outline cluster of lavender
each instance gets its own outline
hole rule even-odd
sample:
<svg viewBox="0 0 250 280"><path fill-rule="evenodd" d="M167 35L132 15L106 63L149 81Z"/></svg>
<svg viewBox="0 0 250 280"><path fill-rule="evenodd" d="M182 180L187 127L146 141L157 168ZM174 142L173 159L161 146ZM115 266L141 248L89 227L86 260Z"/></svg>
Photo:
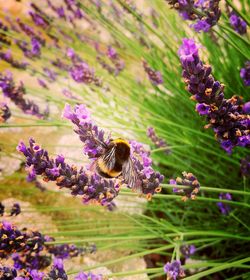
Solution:
<svg viewBox="0 0 250 280"><path fill-rule="evenodd" d="M241 68L240 75L241 79L242 78L245 85L246 86L250 86L250 61L248 61L245 63L245 67L243 68Z"/></svg>
<svg viewBox="0 0 250 280"><path fill-rule="evenodd" d="M188 258L196 252L196 247L193 245L184 245L180 247L180 250L182 254L185 258L186 259Z"/></svg>
<svg viewBox="0 0 250 280"><path fill-rule="evenodd" d="M160 148L164 149L165 153L167 154L171 153L171 151L169 147L168 146L168 145L164 139L159 138L156 134L155 129L153 127L149 127L147 130L147 135L155 146L158 148Z"/></svg>
<svg viewBox="0 0 250 280"><path fill-rule="evenodd" d="M78 169L73 165L71 166L66 163L64 157L60 155L55 158L57 159L50 159L47 151L43 149L31 138L29 142L29 147L26 147L24 143L21 141L16 149L25 155L26 159L26 166L29 173L28 180L30 181L36 178L36 175L42 175L44 181L55 181L60 188L64 187L70 189L72 195L81 195L84 203L97 203L103 205L107 205L119 194L119 185L113 180L107 180L96 174L92 174L83 168Z"/></svg>
<svg viewBox="0 0 250 280"><path fill-rule="evenodd" d="M49 245L47 246L48 250L48 252L56 257L56 258L65 259L74 257L88 253L92 253L96 252L97 249L95 244L90 245L85 247L78 247L73 244L64 244L60 245ZM53 240L55 240L51 238L51 242Z"/></svg>
<svg viewBox="0 0 250 280"><path fill-rule="evenodd" d="M0 123L3 123L7 121L11 116L11 112L7 104L2 102L0 102Z"/></svg>
<svg viewBox="0 0 250 280"><path fill-rule="evenodd" d="M67 51L67 56L71 59L72 65L69 69L69 72L72 78L78 83L82 83L89 84L93 83L97 86L101 86L102 85L102 81L97 77L95 75L94 69L91 69L88 64L84 61L83 61L79 55L77 55L73 49L69 48Z"/></svg>
<svg viewBox="0 0 250 280"><path fill-rule="evenodd" d="M150 200L153 194L154 194L161 191L161 189L160 185L163 181L165 177L158 172L156 172L152 167L152 161L150 157L150 152L146 151L141 143L139 143L135 141L130 141L131 155L130 155L133 162L135 171L137 175L137 186L141 188L142 192L142 194L146 195L147 199Z"/></svg>
<svg viewBox="0 0 250 280"><path fill-rule="evenodd" d="M158 85L163 83L163 80L162 75L160 71L157 71L151 68L145 60L142 61L144 69L147 74L150 81L153 85Z"/></svg>
<svg viewBox="0 0 250 280"><path fill-rule="evenodd" d="M203 32L208 32L212 26L216 25L221 15L221 11L219 7L219 0L211 0L213 1L207 0L202 1L198 0L166 0L171 7L174 8L179 11L180 15L182 16L184 20L190 20L195 21L195 23L191 25L194 29L196 32L205 31Z"/></svg>
<svg viewBox="0 0 250 280"><path fill-rule="evenodd" d="M27 63L25 62L19 62L19 61L14 59L12 55L10 50L8 50L5 52L0 51L0 59L8 63L13 67L19 69L26 69L27 65Z"/></svg>
<svg viewBox="0 0 250 280"><path fill-rule="evenodd" d="M247 30L247 23L240 17L234 12L231 12L230 15L230 23L232 27L233 27L235 31L242 35L245 34L246 34Z"/></svg>
<svg viewBox="0 0 250 280"><path fill-rule="evenodd" d="M170 263L169 262L165 264L164 269L164 271L167 275L167 280L177 280L181 278L185 277L185 273L182 267L181 266L181 262L176 260Z"/></svg>
<svg viewBox="0 0 250 280"><path fill-rule="evenodd" d="M11 41L9 39L6 34L7 31L8 33L8 27L0 21L0 42L8 46L11 45Z"/></svg>
<svg viewBox="0 0 250 280"><path fill-rule="evenodd" d="M40 58L41 54L41 44L39 40L38 40L34 37L32 37L31 40L30 44L27 42L23 40L17 40L15 41L17 46L21 49L23 53L26 57L31 59L36 58Z"/></svg>
<svg viewBox="0 0 250 280"><path fill-rule="evenodd" d="M103 154L104 150L102 143L109 144L110 138L104 139L104 130L99 130L97 126L91 120L89 112L84 105L76 105L72 112L69 105L65 105L64 117L70 120L78 128L74 131L79 135L81 141L84 143L84 153L90 158L97 158ZM143 194L147 195L149 200L153 194L160 191L159 185L163 181L164 177L158 172L155 172L152 167L152 161L149 156L149 152L144 149L142 144L135 141L130 141L131 156L138 179L137 184L141 187Z"/></svg>
<svg viewBox="0 0 250 280"><path fill-rule="evenodd" d="M111 74L115 75L116 76L124 69L125 65L124 61L121 59L117 52L113 47L109 46L107 52L105 53L102 52L99 48L98 44L95 45L97 52L98 50L99 55L97 56L97 60L99 64ZM111 63L112 61L113 66L106 62L102 57L106 56L110 59Z"/></svg>
<svg viewBox="0 0 250 280"><path fill-rule="evenodd" d="M84 104L76 105L72 112L70 105L66 104L64 109L63 116L64 117L72 122L76 127L75 131L79 136L80 140L84 143L84 147L83 151L85 155L86 155L90 158L96 158L100 156L104 153L104 148L101 143L108 145L110 141L109 136L106 140L104 136L104 131L100 129L95 125L91 119L90 113L87 109Z"/></svg>
<svg viewBox="0 0 250 280"><path fill-rule="evenodd" d="M200 186L200 185L197 179L192 173L188 173L184 171L182 174L183 176L183 178L178 177L174 180L175 179L170 179L169 184L174 185L178 185L187 186L184 188L173 188L173 192L176 193L183 194L182 200L185 201L189 198L194 199L195 199L198 192L199 192Z"/></svg>
<svg viewBox="0 0 250 280"><path fill-rule="evenodd" d="M224 85L214 79L211 73L213 69L208 65L204 65L200 59L198 53L198 48L193 39L183 39L183 44L178 51L183 69L182 75L187 85L187 89L192 95L192 99L198 102L196 106L197 112L201 115L206 115L209 124L205 128L212 127L216 135L216 137L224 150L231 153L234 146L250 147L250 137L249 133L250 125L250 116L243 113L243 105L242 98L235 96L229 99L225 99L223 91L224 89Z"/></svg>
<svg viewBox="0 0 250 280"><path fill-rule="evenodd" d="M217 205L219 209L223 215L227 215L229 214L231 210L228 204L224 204L223 202L218 202ZM221 200L232 200L232 197L230 193L220 193L219 198Z"/></svg>
<svg viewBox="0 0 250 280"><path fill-rule="evenodd" d="M245 157L247 158L242 158L241 161L241 172L242 176L249 177L250 177L250 156Z"/></svg>
<svg viewBox="0 0 250 280"><path fill-rule="evenodd" d="M50 25L51 20L48 15L39 8L36 4L32 3L30 5L32 9L29 13L32 19L35 24L36 25L43 28L43 29L47 29Z"/></svg>
<svg viewBox="0 0 250 280"><path fill-rule="evenodd" d="M10 212L10 216L16 216L20 214L21 212L21 208L19 203L14 203L11 208ZM2 203L1 201L0 204L0 216L3 216L5 212L5 207Z"/></svg>
<svg viewBox="0 0 250 280"><path fill-rule="evenodd" d="M67 244L57 245L53 245L45 243L47 242L55 240L49 236L45 236L39 232L26 229L20 230L9 222L4 221L0 223L0 238L1 242L0 247L0 259L6 259L11 257L14 263L14 268L18 270L26 270L29 272L33 270L39 270L49 266L51 263L52 256L62 261L62 259L70 258L85 254L86 253L92 253L96 251L95 245L86 246L85 248L79 248L74 245Z"/></svg>
<svg viewBox="0 0 250 280"><path fill-rule="evenodd" d="M19 280L54 280L58 279L63 280L68 280L68 277L65 271L63 263L61 259L54 259L53 265L48 273L41 272L37 270L25 271L27 270L18 271L14 268L9 266L0 266L0 279L3 280L14 280L12 279ZM97 275L90 272L88 273L81 272L73 279L78 280L104 280L105 278L100 274Z"/></svg>
<svg viewBox="0 0 250 280"><path fill-rule="evenodd" d="M40 113L39 107L33 101L27 100L24 99L24 94L26 93L25 88L22 82L17 86L15 85L12 74L11 72L6 72L5 75L1 74L0 75L0 87L5 97L7 97L11 99L17 107L21 109L24 113L34 115L38 117L39 118L44 118L46 115L46 113Z"/></svg>

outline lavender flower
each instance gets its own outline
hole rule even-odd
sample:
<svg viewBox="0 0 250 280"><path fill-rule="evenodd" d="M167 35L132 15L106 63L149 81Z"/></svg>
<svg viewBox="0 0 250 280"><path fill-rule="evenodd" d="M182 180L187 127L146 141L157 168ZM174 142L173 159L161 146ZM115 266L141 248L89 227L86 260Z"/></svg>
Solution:
<svg viewBox="0 0 250 280"><path fill-rule="evenodd" d="M55 81L57 77L57 72L56 74L53 70L46 67L43 68L44 73L47 77L49 81L53 82Z"/></svg>
<svg viewBox="0 0 250 280"><path fill-rule="evenodd" d="M5 52L0 52L0 59L1 59L5 61L15 68L20 69L26 69L27 65L28 64L24 62L20 62L14 59L12 55L10 50L9 50Z"/></svg>
<svg viewBox="0 0 250 280"><path fill-rule="evenodd" d="M207 0L202 1L196 0L186 1L188 0L167 0L167 1L171 7L172 7L179 11L180 15L182 16L184 20L191 20L196 22L190 26L193 27L196 32L205 31L203 32L208 32L211 28L213 26L217 23L220 17L221 13L221 11L219 7L219 0L215 0L211 1Z"/></svg>
<svg viewBox="0 0 250 280"><path fill-rule="evenodd" d="M222 202L218 202L217 205L219 208L219 209L223 215L227 215L229 214L231 210L229 206L227 205L229 204L225 204ZM220 193L219 198L221 200L232 200L232 198L231 194L227 193Z"/></svg>
<svg viewBox="0 0 250 280"><path fill-rule="evenodd" d="M250 156L245 157L247 158L242 158L241 161L241 172L242 176L250 177Z"/></svg>
<svg viewBox="0 0 250 280"><path fill-rule="evenodd" d="M97 126L93 124L89 112L84 105L76 105L73 112L67 103L64 110L63 116L71 121L78 128L74 130L79 136L81 141L84 143L84 153L88 155L89 158L96 158L100 156L104 153L105 149L101 143L108 145L110 141L109 137L105 139L103 130L99 130ZM155 172L152 167L152 161L149 156L149 152L144 149L142 144L135 141L130 141L130 155L134 165L135 171L137 175L137 180L136 185L142 189L142 193L146 195L149 200L155 192L161 192L160 184L164 178L159 172Z"/></svg>
<svg viewBox="0 0 250 280"><path fill-rule="evenodd" d="M40 86L45 89L49 89L49 88L46 83L43 79L37 78L37 81Z"/></svg>
<svg viewBox="0 0 250 280"><path fill-rule="evenodd" d="M24 113L34 115L38 117L38 118L42 118L45 114L40 113L39 107L33 101L27 100L24 99L25 90L24 86L22 82L18 85L20 86L15 86L15 84L13 80L13 77L11 72L6 72L6 74L4 75L0 74L0 86L5 97L7 97L11 99L17 107L21 109Z"/></svg>
<svg viewBox="0 0 250 280"><path fill-rule="evenodd" d="M70 69L70 71L69 71L72 78L78 83L82 83L89 84L93 83L97 86L101 86L102 83L100 79L95 76L94 70L90 68L88 64L84 62L82 62L80 63L74 64Z"/></svg>
<svg viewBox="0 0 250 280"><path fill-rule="evenodd" d="M150 157L149 158L150 153L144 149L143 145L142 144L135 141L130 141L129 144L130 144L131 152L131 159L132 159L137 176L137 180L136 184L141 187L142 191L143 194L146 195L147 199L150 200L153 194L161 191L160 183L162 183L165 177L158 172L155 172L152 167L152 161Z"/></svg>
<svg viewBox="0 0 250 280"><path fill-rule="evenodd" d="M243 106L243 112L246 114L250 114L250 101L248 102L246 102Z"/></svg>
<svg viewBox="0 0 250 280"><path fill-rule="evenodd" d="M80 140L84 143L84 154L88 155L89 158L94 158L98 157L102 155L104 151L104 147L100 146L100 142L104 142L106 145L110 141L108 137L105 141L104 135L104 131L99 129L91 120L90 113L87 109L83 104L79 105L76 105L72 112L70 105L66 104L64 109L63 116L67 119L69 119L72 123L76 125L77 129L75 131L79 136Z"/></svg>
<svg viewBox="0 0 250 280"><path fill-rule="evenodd" d="M180 247L180 250L182 254L185 258L188 258L195 253L196 249L197 248L193 245L184 245Z"/></svg>
<svg viewBox="0 0 250 280"><path fill-rule="evenodd" d="M149 79L153 85L158 85L163 83L162 73L161 75L160 71L153 70L144 59L143 61L143 65L144 69L147 74Z"/></svg>
<svg viewBox="0 0 250 280"><path fill-rule="evenodd" d="M15 269L11 267L6 267L1 265L0 268L0 279L5 280L11 280L16 279L17 275L17 273L16 269Z"/></svg>
<svg viewBox="0 0 250 280"><path fill-rule="evenodd" d="M0 221L0 241L1 239L0 248L0 258L6 258L12 253L26 249L25 248L25 243L26 239L25 235L20 232L17 228L10 223L6 221L2 221L1 223Z"/></svg>
<svg viewBox="0 0 250 280"><path fill-rule="evenodd" d="M0 21L0 42L8 46L12 45L11 44L11 40L9 40L9 39L5 33L8 32L8 27Z"/></svg>
<svg viewBox="0 0 250 280"><path fill-rule="evenodd" d="M14 203L11 209L11 211L10 215L13 216L15 215L16 216L20 214L21 212L21 208L19 204L20 203Z"/></svg>
<svg viewBox="0 0 250 280"><path fill-rule="evenodd" d="M94 274L90 272L88 273L81 272L73 279L76 280L103 280L103 276L101 274L97 275Z"/></svg>
<svg viewBox="0 0 250 280"><path fill-rule="evenodd" d="M0 123L4 123L5 122L11 117L11 113L9 108L6 103L1 102L0 105Z"/></svg>
<svg viewBox="0 0 250 280"><path fill-rule="evenodd" d="M48 274L48 277L44 277L46 278L43 280L56 279L67 280L68 278L66 273L64 269L63 262L61 259L55 259L51 270Z"/></svg>
<svg viewBox="0 0 250 280"><path fill-rule="evenodd" d="M112 62L115 67L115 70L114 74L117 75L124 69L125 65L124 61L120 58L117 52L113 47L109 46L108 48L107 55Z"/></svg>
<svg viewBox="0 0 250 280"><path fill-rule="evenodd" d="M82 199L85 204L93 202L103 205L107 205L119 194L119 185L113 180L107 180L101 177L96 174L92 174L82 168L78 171L76 167L65 164L63 156L57 156L56 159L50 159L47 151L42 149L33 139L30 139L30 147L26 147L24 143L20 142L17 148L17 150L23 153L26 158L26 167L37 175L42 175L44 181L56 181L56 184L61 187L65 187L70 189L72 195L81 195Z"/></svg>
<svg viewBox="0 0 250 280"><path fill-rule="evenodd" d="M183 201L186 201L188 198L195 199L198 192L199 192L200 186L200 185L197 179L192 173L188 173L184 171L182 174L183 176L183 178L177 177L175 180L173 179L170 180L169 184L174 185L179 185L188 186L188 188L182 188L184 189L178 188L173 187L173 192L176 193L184 194L184 196L182 198Z"/></svg>
<svg viewBox="0 0 250 280"><path fill-rule="evenodd" d="M177 280L185 276L184 270L181 267L181 262L179 261L174 261L170 263L169 262L165 264L164 269L164 271L167 275L167 280Z"/></svg>
<svg viewBox="0 0 250 280"><path fill-rule="evenodd" d="M245 64L245 68L241 68L240 73L240 77L242 78L245 85L246 86L250 86L250 61L247 61Z"/></svg>
<svg viewBox="0 0 250 280"><path fill-rule="evenodd" d="M183 39L183 43L179 50L178 54L179 54L183 70L182 77L183 75L188 90L192 95L192 99L198 102L196 109L200 115L206 115L209 124L206 128L210 127L214 130L216 137L219 141L223 149L229 153L232 152L233 147L237 146L250 147L250 138L249 134L250 124L250 116L243 113L243 105L242 98L235 96L229 99L225 99L223 91L224 89L224 85L214 79L211 73L213 69L208 65L204 65L200 59L198 53L198 47L192 39Z"/></svg>
<svg viewBox="0 0 250 280"><path fill-rule="evenodd" d="M153 127L149 127L147 130L147 135L157 148L166 148L165 153L167 154L171 153L170 149L169 149L167 144L165 140L162 139L157 136Z"/></svg>
<svg viewBox="0 0 250 280"><path fill-rule="evenodd" d="M33 3L31 3L31 6L33 9L34 10L29 12L29 13L33 21L36 25L45 29L47 29L50 25L50 19L47 15L47 14L42 11L38 6Z"/></svg>
<svg viewBox="0 0 250 280"><path fill-rule="evenodd" d="M63 95L68 98L72 99L79 100L78 97L74 96L73 93L68 89L66 88L62 90Z"/></svg>
<svg viewBox="0 0 250 280"><path fill-rule="evenodd" d="M24 23L19 19L17 19L17 22L22 31L28 36L30 37L30 39L34 38L38 41L39 41L42 46L45 46L46 42L46 41L41 35L41 34L38 35L34 30L33 28L28 25Z"/></svg>
<svg viewBox="0 0 250 280"><path fill-rule="evenodd" d="M67 244L64 244L60 245L54 245L48 248L49 253L53 254L56 258L65 259L78 256L88 251L88 250L87 246L86 248L77 247L74 245ZM90 249L92 250L92 246Z"/></svg>
<svg viewBox="0 0 250 280"><path fill-rule="evenodd" d="M243 33L244 35L247 31L247 25L245 21L234 13L235 12L231 12L230 16L229 20L230 18L230 23L232 27L233 27L235 31L242 35Z"/></svg>
<svg viewBox="0 0 250 280"><path fill-rule="evenodd" d="M31 59L36 58L40 58L41 52L41 45L40 41L39 41L34 37L32 37L31 40L31 48L30 48L28 43L25 41L20 40L16 40L16 43L19 48L23 51L23 53L26 57Z"/></svg>

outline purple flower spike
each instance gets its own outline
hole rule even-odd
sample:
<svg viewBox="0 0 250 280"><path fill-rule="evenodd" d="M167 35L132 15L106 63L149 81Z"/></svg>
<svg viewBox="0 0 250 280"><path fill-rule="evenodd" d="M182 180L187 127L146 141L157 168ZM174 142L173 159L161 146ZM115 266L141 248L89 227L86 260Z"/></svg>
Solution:
<svg viewBox="0 0 250 280"><path fill-rule="evenodd" d="M230 15L230 23L232 27L233 27L235 31L242 35L246 33L247 31L247 25L245 21L234 13L233 11Z"/></svg>
<svg viewBox="0 0 250 280"><path fill-rule="evenodd" d="M166 148L165 153L167 154L171 153L171 151L169 147L168 149L168 144L162 139L157 136L153 127L149 127L147 130L147 135L150 139L155 145L158 148Z"/></svg>
<svg viewBox="0 0 250 280"><path fill-rule="evenodd" d="M182 200L185 201L189 198L194 199L195 199L198 192L199 192L200 186L200 185L196 177L191 173L184 172L182 173L183 177L184 178L177 177L175 180L171 179L170 178L169 184L175 185L179 185L188 186L188 188L178 188L174 187L173 190L174 194L175 193L183 194Z"/></svg>
<svg viewBox="0 0 250 280"><path fill-rule="evenodd" d="M13 73L7 71L5 75L0 74L0 88L1 88L4 95L4 96L9 98L14 102L16 106L20 108L24 113L37 116L39 118L43 118L44 116L40 111L38 105L36 105L33 101L27 100L24 99L24 94L26 93L25 88L22 82L17 86L15 85L12 74Z"/></svg>
<svg viewBox="0 0 250 280"><path fill-rule="evenodd" d="M81 272L73 279L76 280L103 280L103 276L99 274L100 275L96 275L90 272L88 273Z"/></svg>
<svg viewBox="0 0 250 280"><path fill-rule="evenodd" d="M182 254L186 259L188 258L196 252L196 247L193 245L184 245L180 247L180 250Z"/></svg>
<svg viewBox="0 0 250 280"><path fill-rule="evenodd" d="M104 152L103 148L100 144L100 142L109 143L109 138L104 139L104 131L99 129L92 121L90 117L90 114L86 107L82 104L80 105L76 105L72 112L70 105L66 104L64 109L63 116L68 119L78 127L75 131L79 136L80 140L84 143L84 153L90 158L95 158L99 156Z"/></svg>
<svg viewBox="0 0 250 280"><path fill-rule="evenodd" d="M250 86L250 61L247 61L245 64L245 68L241 68L240 72L240 76L242 79L245 85L246 86Z"/></svg>
<svg viewBox="0 0 250 280"><path fill-rule="evenodd" d="M219 7L219 0L215 0L211 1L207 0L198 1L190 0L191 1L183 0L166 0L169 4L170 5L178 11L184 20L189 20L194 21L196 22L190 26L193 27L196 32L201 32L199 31L208 32L211 28L212 26L216 25L220 17L221 13L221 11Z"/></svg>
<svg viewBox="0 0 250 280"><path fill-rule="evenodd" d="M48 152L40 147L33 139L30 139L30 147L23 147L23 142L19 143L18 148L24 155L26 158L26 168L31 170L32 174L35 173L35 176L42 175L44 181L55 181L58 186L62 188L64 187L70 189L72 195L81 195L84 204L94 203L106 206L118 195L120 187L116 182L116 180L108 180L96 174L92 174L88 171L82 168L78 171L76 167L68 165L64 160L62 156L57 156L56 160L50 158Z"/></svg>
<svg viewBox="0 0 250 280"><path fill-rule="evenodd" d="M147 74L150 81L153 85L158 85L163 83L162 73L161 75L160 71L157 71L151 68L145 60L143 60L143 65L144 69Z"/></svg>
<svg viewBox="0 0 250 280"><path fill-rule="evenodd" d="M226 215L228 215L230 213L231 209L228 204L224 204L223 202L218 202L217 205L218 206L220 211L221 211L221 214ZM222 193L219 195L219 199L222 200L232 200L232 198L231 194L227 193Z"/></svg>
<svg viewBox="0 0 250 280"><path fill-rule="evenodd" d="M250 156L245 157L247 158L242 158L241 161L241 172L242 176L250 177Z"/></svg>
<svg viewBox="0 0 250 280"><path fill-rule="evenodd" d="M11 116L11 112L9 108L6 103L0 102L0 123L3 123L7 121Z"/></svg>
<svg viewBox="0 0 250 280"><path fill-rule="evenodd" d="M187 86L187 90L192 94L192 99L197 101L196 110L201 115L205 115L206 119L209 124L204 127L207 128L211 127L214 130L216 137L225 151L230 154L235 146L250 147L249 131L250 127L250 117L244 110L242 98L238 96L234 96L229 99L224 99L224 85L214 79L211 73L212 69L211 66L202 64L204 63L199 59L198 48L193 39L187 39L183 39L183 43L178 52L183 70L182 75Z"/></svg>
<svg viewBox="0 0 250 280"><path fill-rule="evenodd" d="M181 262L179 261L174 261L170 263L169 262L165 264L164 269L164 271L167 275L167 279L170 280L177 280L185 276L184 270L181 267Z"/></svg>
<svg viewBox="0 0 250 280"><path fill-rule="evenodd" d="M12 216L16 216L20 214L21 212L21 208L19 204L20 203L14 203L11 209L11 211L10 215Z"/></svg>

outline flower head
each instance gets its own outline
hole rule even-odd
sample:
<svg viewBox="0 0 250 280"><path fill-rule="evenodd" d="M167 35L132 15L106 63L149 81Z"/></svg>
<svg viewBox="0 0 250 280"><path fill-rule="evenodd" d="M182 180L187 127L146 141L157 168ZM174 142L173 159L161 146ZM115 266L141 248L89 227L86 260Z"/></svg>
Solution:
<svg viewBox="0 0 250 280"><path fill-rule="evenodd" d="M174 187L173 190L174 193L177 193L184 194L184 197L182 197L182 200L187 200L188 198L195 199L198 192L199 192L200 186L200 185L196 177L191 173L184 172L182 173L183 177L182 178L178 177L175 180L171 179L169 183L173 185L182 185L187 187L185 188L178 188Z"/></svg>
<svg viewBox="0 0 250 280"><path fill-rule="evenodd" d="M11 112L9 108L6 103L0 102L0 123L3 123L7 121L11 116Z"/></svg>
<svg viewBox="0 0 250 280"><path fill-rule="evenodd" d="M242 176L250 177L250 156L248 156L246 157L241 159L241 172Z"/></svg>
<svg viewBox="0 0 250 280"><path fill-rule="evenodd" d="M183 39L183 43L178 52L183 70L182 74L188 90L192 95L193 100L197 101L196 110L201 115L206 115L206 119L209 123L208 127L213 128L215 134L223 149L230 154L235 146L240 146L249 147L250 145L249 133L250 125L250 116L244 113L243 108L243 102L241 97L235 96L229 99L224 99L224 85L214 79L211 73L213 69L208 65L204 65L199 56L198 52L198 48L193 39Z"/></svg>
<svg viewBox="0 0 250 280"><path fill-rule="evenodd" d="M87 273L81 272L73 279L76 280L103 280L103 279L102 275L98 274L100 275L96 275L91 272Z"/></svg>
<svg viewBox="0 0 250 280"><path fill-rule="evenodd" d="M20 203L14 203L11 209L11 211L10 215L13 216L15 215L16 216L20 214L21 212L21 208L19 204Z"/></svg>
<svg viewBox="0 0 250 280"><path fill-rule="evenodd" d="M157 136L153 127L148 127L147 131L147 135L150 139L155 145L158 148L166 148L165 153L168 154L171 152L170 149L169 147L168 149L168 145L165 140L160 138Z"/></svg>
<svg viewBox="0 0 250 280"><path fill-rule="evenodd" d="M245 21L241 18L234 13L236 12L232 12L230 15L230 23L232 27L233 27L235 31L242 35L243 33L244 35L247 31L247 25Z"/></svg>
<svg viewBox="0 0 250 280"><path fill-rule="evenodd" d="M143 65L144 69L147 74L150 81L153 85L158 85L163 83L162 73L161 75L160 71L157 71L151 68L145 60L143 60Z"/></svg>
<svg viewBox="0 0 250 280"><path fill-rule="evenodd" d="M230 213L231 209L228 204L224 204L223 202L218 202L217 205L218 206L220 211L221 211L221 214L226 215L228 215ZM232 200L232 197L230 193L220 193L219 198L221 200Z"/></svg>
<svg viewBox="0 0 250 280"><path fill-rule="evenodd" d="M167 275L167 280L177 280L185 276L184 270L181 267L181 262L179 261L174 261L170 263L169 262L165 264L164 269L164 271Z"/></svg>
<svg viewBox="0 0 250 280"><path fill-rule="evenodd" d="M245 85L246 86L250 86L250 61L247 61L245 64L245 68L241 68L240 72L240 76L242 79Z"/></svg>
<svg viewBox="0 0 250 280"><path fill-rule="evenodd" d="M195 253L196 249L197 248L193 245L184 245L180 247L180 250L182 254L185 258L188 258Z"/></svg>

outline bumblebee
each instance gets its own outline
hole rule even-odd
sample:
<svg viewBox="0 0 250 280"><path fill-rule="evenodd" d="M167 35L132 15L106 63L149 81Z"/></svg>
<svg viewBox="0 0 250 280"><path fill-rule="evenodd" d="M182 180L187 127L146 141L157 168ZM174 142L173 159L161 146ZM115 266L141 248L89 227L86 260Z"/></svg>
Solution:
<svg viewBox="0 0 250 280"><path fill-rule="evenodd" d="M126 184L131 188L137 191L142 192L138 186L137 181L137 177L133 162L130 156L130 147L129 143L125 140L121 138L116 138L118 139L111 140L108 145L103 142L98 142L104 149L103 154L98 157L94 163L94 167L97 173L101 176L107 178L115 178L121 176Z"/></svg>

